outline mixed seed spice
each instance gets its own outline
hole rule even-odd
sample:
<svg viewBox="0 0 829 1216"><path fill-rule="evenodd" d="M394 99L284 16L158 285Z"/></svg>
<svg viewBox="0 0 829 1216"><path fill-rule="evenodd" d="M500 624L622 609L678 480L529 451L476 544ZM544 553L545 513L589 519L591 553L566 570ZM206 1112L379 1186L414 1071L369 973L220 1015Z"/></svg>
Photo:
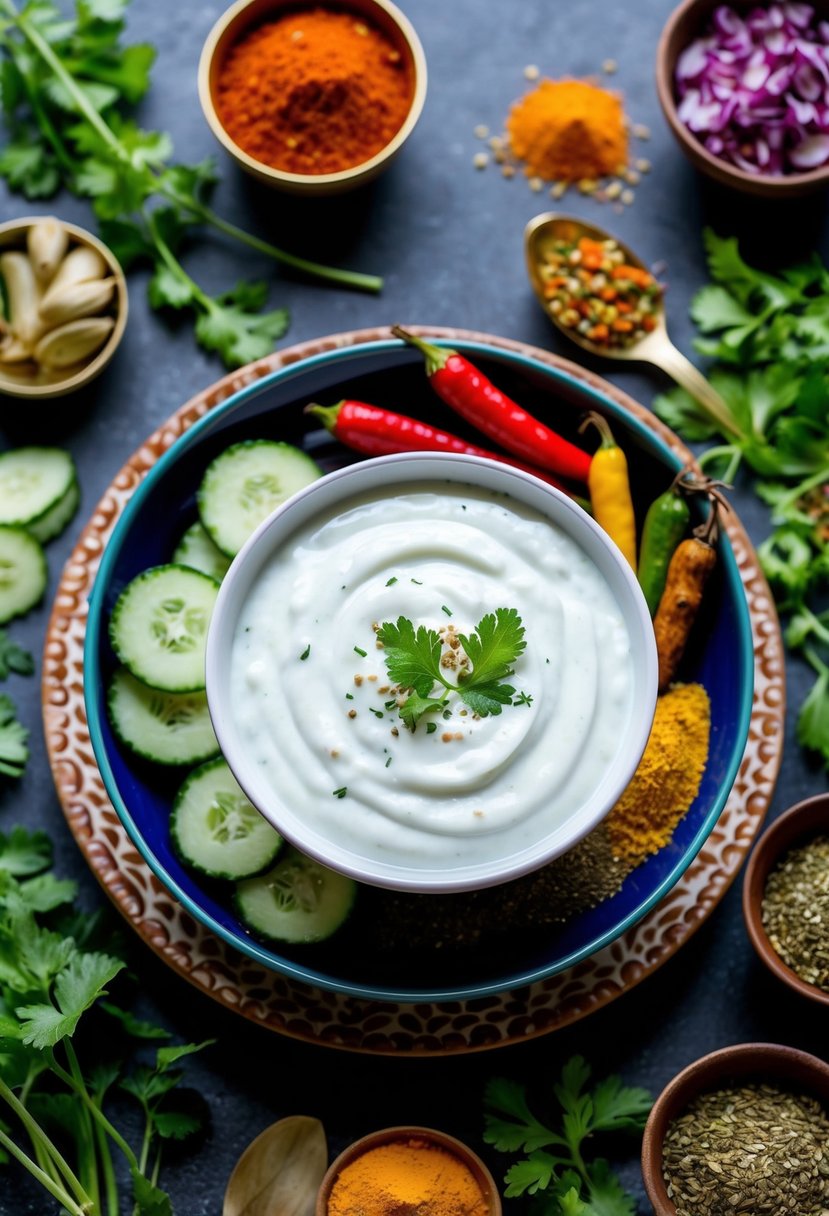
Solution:
<svg viewBox="0 0 829 1216"><path fill-rule="evenodd" d="M762 903L762 920L771 945L784 962L804 981L829 993L829 836L821 835L785 854L768 875Z"/></svg>
<svg viewBox="0 0 829 1216"><path fill-rule="evenodd" d="M770 1084L745 1084L701 1094L668 1126L663 1147L663 1173L669 1197L673 1200L678 1216L821 1216L829 1210L829 1117L819 1101L813 1097L791 1093Z"/></svg>
<svg viewBox="0 0 829 1216"><path fill-rule="evenodd" d="M611 239L599 241L584 236L576 240L556 239L544 248L538 270L550 311L562 325L599 346L610 349L623 349L641 340L656 328L662 304L662 287L649 271L628 264L616 241Z"/></svg>

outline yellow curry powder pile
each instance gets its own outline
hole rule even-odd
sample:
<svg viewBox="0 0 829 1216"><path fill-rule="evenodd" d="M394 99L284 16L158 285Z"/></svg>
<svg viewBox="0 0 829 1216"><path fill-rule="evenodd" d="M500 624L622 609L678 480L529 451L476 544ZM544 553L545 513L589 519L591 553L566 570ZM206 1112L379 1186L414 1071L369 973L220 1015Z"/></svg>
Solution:
<svg viewBox="0 0 829 1216"><path fill-rule="evenodd" d="M345 1166L335 1180L327 1203L327 1216L402 1216L409 1213L419 1216L487 1216L488 1206L477 1180L467 1166L454 1154L421 1139L413 1138L403 1141L393 1141L368 1150Z"/></svg>
<svg viewBox="0 0 829 1216"><path fill-rule="evenodd" d="M536 87L513 105L505 123L512 153L525 164L525 175L545 180L573 182L617 175L626 168L628 155L627 129L621 99L617 94L587 81L542 79Z"/></svg>
<svg viewBox="0 0 829 1216"><path fill-rule="evenodd" d="M676 684L658 698L651 733L643 757L631 782L605 821L615 856L632 868L668 843L675 828L697 795L708 756L710 729L710 702L705 689L699 684Z"/></svg>

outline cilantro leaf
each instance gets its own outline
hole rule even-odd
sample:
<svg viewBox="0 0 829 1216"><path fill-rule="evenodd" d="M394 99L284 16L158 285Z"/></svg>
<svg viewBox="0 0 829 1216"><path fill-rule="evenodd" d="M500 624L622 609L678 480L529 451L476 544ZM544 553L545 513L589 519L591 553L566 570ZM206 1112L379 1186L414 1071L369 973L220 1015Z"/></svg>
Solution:
<svg viewBox="0 0 829 1216"><path fill-rule="evenodd" d="M512 685L491 683L473 684L470 678L470 683L459 684L458 691L463 701L472 711L482 717L499 715L504 705L512 705L512 699L516 691Z"/></svg>
<svg viewBox="0 0 829 1216"><path fill-rule="evenodd" d="M576 1187L572 1187L559 1199L560 1209L562 1216L588 1216L589 1212L588 1207L579 1197Z"/></svg>
<svg viewBox="0 0 829 1216"><path fill-rule="evenodd" d="M136 1169L132 1166L131 1173L136 1216L173 1216L173 1210L169 1195L154 1184Z"/></svg>
<svg viewBox="0 0 829 1216"><path fill-rule="evenodd" d="M618 1076L612 1075L597 1083L592 1092L593 1115L592 1120L592 1131L613 1131L617 1130L642 1131L653 1102L650 1094L642 1088L626 1087Z"/></svg>
<svg viewBox="0 0 829 1216"><path fill-rule="evenodd" d="M31 653L21 647L10 639L5 629L0 629L0 680L6 679L11 672L23 675L31 675L35 669L34 659Z"/></svg>
<svg viewBox="0 0 829 1216"><path fill-rule="evenodd" d="M42 831L31 832L18 825L13 827L7 837L0 832L0 869L18 877L33 875L45 869L52 863L52 846L48 836Z"/></svg>
<svg viewBox="0 0 829 1216"><path fill-rule="evenodd" d="M156 1111L152 1118L152 1126L156 1133L163 1139L173 1139L180 1140L184 1139L200 1130L202 1126L202 1120L194 1114L186 1111Z"/></svg>
<svg viewBox="0 0 829 1216"><path fill-rule="evenodd" d="M525 631L519 615L516 609L498 608L495 613L486 614L478 624L475 632L470 635L459 634L461 643L472 666L471 674L461 674L460 682L468 686L488 686L513 674L511 666L526 648Z"/></svg>
<svg viewBox="0 0 829 1216"><path fill-rule="evenodd" d="M17 884L14 900L20 907L34 912L45 913L70 902L76 897L77 885L71 880L60 880L49 872L29 879L25 882Z"/></svg>
<svg viewBox="0 0 829 1216"><path fill-rule="evenodd" d="M287 331L289 315L286 309L278 309L263 313L256 311L261 295L258 285L239 283L235 288L213 299L205 296L204 305L205 311L198 317L195 328L196 338L205 349L218 352L226 366L232 368L262 359L272 352L275 342Z"/></svg>
<svg viewBox="0 0 829 1216"><path fill-rule="evenodd" d="M556 1170L560 1164L560 1160L542 1151L536 1151L529 1154L525 1159L510 1166L504 1178L506 1185L504 1193L507 1198L517 1197L525 1194L534 1194L549 1187L554 1179Z"/></svg>
<svg viewBox="0 0 829 1216"><path fill-rule="evenodd" d="M798 742L805 748L820 754L829 766L829 667L823 666L813 686L801 707L797 718L796 731Z"/></svg>
<svg viewBox="0 0 829 1216"><path fill-rule="evenodd" d="M60 185L60 175L53 157L44 145L38 143L31 131L10 141L0 154L0 176L4 177L13 190L19 190L29 199L49 198L56 193Z"/></svg>
<svg viewBox="0 0 829 1216"><path fill-rule="evenodd" d="M73 1034L82 1015L106 991L105 986L125 967L122 961L103 954L88 953L74 955L54 983L54 998L56 1005L44 1004L22 1007L15 1010L23 1023L23 1041L39 1049L51 1047L64 1038Z"/></svg>
<svg viewBox="0 0 829 1216"><path fill-rule="evenodd" d="M14 778L18 778L23 774L29 755L27 743L29 732L16 718L16 709L11 699L3 693L0 697L0 774Z"/></svg>
<svg viewBox="0 0 829 1216"><path fill-rule="evenodd" d="M138 261L154 261L154 247L140 225L130 220L118 219L101 220L99 227L101 238L110 248L125 270L131 269Z"/></svg>
<svg viewBox="0 0 829 1216"><path fill-rule="evenodd" d="M672 429L682 434L688 441L695 442L706 441L718 434L716 425L685 389L677 386L659 395L653 401L653 412Z"/></svg>
<svg viewBox="0 0 829 1216"><path fill-rule="evenodd" d="M197 1053L214 1044L215 1040L211 1039L196 1043L182 1044L158 1048L156 1055L156 1067L160 1072L164 1072L184 1057Z"/></svg>
<svg viewBox="0 0 829 1216"><path fill-rule="evenodd" d="M438 712L444 709L448 703L448 698L422 698L418 692L412 692L400 707L400 716L406 726L414 733L418 723L423 715L430 712Z"/></svg>
<svg viewBox="0 0 829 1216"><path fill-rule="evenodd" d="M555 1144L566 1147L566 1141L535 1118L527 1102L524 1087L518 1083L500 1078L496 1078L487 1083L484 1102L502 1115L510 1116L507 1120L491 1113L486 1113L484 1139L499 1151L506 1152L522 1149L529 1153L539 1148Z"/></svg>
<svg viewBox="0 0 829 1216"><path fill-rule="evenodd" d="M422 698L428 698L435 684L443 681L440 674L441 642L438 632L421 625L415 630L414 624L406 617L400 616L396 623L384 622L377 632L377 639L383 644L385 664L391 680L404 689L412 688Z"/></svg>
<svg viewBox="0 0 829 1216"><path fill-rule="evenodd" d="M108 1001L102 1001L99 1007L120 1023L124 1031L132 1037L149 1040L166 1039L171 1037L168 1031L151 1023L138 1019L131 1011L125 1010Z"/></svg>
<svg viewBox="0 0 829 1216"><path fill-rule="evenodd" d="M151 306L155 309L166 307L177 309L189 306L193 303L194 297L193 285L188 278L178 273L165 263L159 263L148 285L148 298Z"/></svg>

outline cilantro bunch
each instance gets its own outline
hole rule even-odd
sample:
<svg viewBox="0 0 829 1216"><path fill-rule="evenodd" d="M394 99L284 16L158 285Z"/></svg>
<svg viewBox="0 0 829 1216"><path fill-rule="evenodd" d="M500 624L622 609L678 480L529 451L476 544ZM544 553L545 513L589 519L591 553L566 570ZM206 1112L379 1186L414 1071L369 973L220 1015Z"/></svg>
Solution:
<svg viewBox="0 0 829 1216"><path fill-rule="evenodd" d="M218 353L229 368L267 355L289 324L285 309L265 310L266 283L242 283L214 297L205 291L181 263L181 248L205 225L304 275L346 287L378 292L383 282L376 277L329 267L294 256L230 223L210 208L209 198L217 179L211 160L194 165L172 163L172 142L166 133L141 130L128 113L147 91L155 50L150 44L121 45L127 0L77 0L74 16L66 18L52 0L30 0L19 10L13 0L0 0L0 107L11 137L0 155L0 176L30 199L48 198L62 187L89 198L100 221L101 235L126 269L140 261L154 268L148 295L153 308L187 309L196 315L196 338L204 348Z"/></svg>
<svg viewBox="0 0 829 1216"><path fill-rule="evenodd" d="M29 757L28 741L29 731L17 719L17 711L13 701L7 694L0 694L0 775L13 778L22 776ZM4 629L0 629L0 681L7 679L11 673L27 676L34 673L34 660L30 653L11 640Z"/></svg>
<svg viewBox="0 0 829 1216"><path fill-rule="evenodd" d="M611 1169L607 1159L588 1154L594 1136L620 1132L641 1133L653 1100L644 1089L623 1086L618 1076L611 1076L586 1089L592 1071L581 1056L574 1056L564 1065L558 1082L552 1086L557 1110L552 1125L538 1120L528 1105L525 1088L520 1083L494 1078L485 1089L485 1141L501 1152L526 1154L507 1171L505 1197L535 1196L537 1216L635 1216L635 1203Z"/></svg>
<svg viewBox="0 0 829 1216"><path fill-rule="evenodd" d="M6 836L0 834L0 1101L6 1108L0 1123L0 1165L18 1161L69 1216L117 1216L121 1210L113 1148L130 1172L133 1216L173 1216L169 1197L158 1185L162 1144L191 1135L200 1128L200 1118L172 1093L182 1078L177 1061L207 1045L156 1046L150 1062L133 1059L137 1048L169 1037L164 1030L136 1019L129 1011L104 998L125 967L124 960L94 947L99 922L73 908L74 883L57 878L51 870L52 848L47 836L16 827ZM144 1128L140 1146L135 1150L110 1118L110 1106L117 1092L138 1104ZM88 1022L92 1022L93 1038L85 1037ZM85 1061L84 1045L91 1049Z"/></svg>
<svg viewBox="0 0 829 1216"><path fill-rule="evenodd" d="M408 618L400 616L396 623L384 622L376 634L385 649L384 659L389 676L402 690L411 690L400 708L401 719L412 732L426 713L444 711L450 701L444 693L457 694L472 711L482 717L500 714L504 706L516 703L531 705L532 698L522 693L518 702L512 702L517 689L505 681L514 674L512 665L525 650L524 627L516 609L498 608L495 613L486 614L470 635L456 634L472 667L459 670L456 684L446 680L442 668L443 643L438 632L421 625L416 629ZM445 691L434 695L436 686Z"/></svg>
<svg viewBox="0 0 829 1216"><path fill-rule="evenodd" d="M677 388L655 400L654 412L690 442L712 442L699 461L730 483L742 468L754 474L757 494L772 507L773 530L758 552L784 620L786 643L814 669L815 682L797 717L797 734L802 746L818 754L829 768L829 396L829 270L817 256L775 275L749 267L740 255L736 239L722 239L708 229L704 237L712 283L699 290L690 311L702 335L695 344L699 352L718 360L709 377L729 406L729 416L721 426L684 390Z"/></svg>

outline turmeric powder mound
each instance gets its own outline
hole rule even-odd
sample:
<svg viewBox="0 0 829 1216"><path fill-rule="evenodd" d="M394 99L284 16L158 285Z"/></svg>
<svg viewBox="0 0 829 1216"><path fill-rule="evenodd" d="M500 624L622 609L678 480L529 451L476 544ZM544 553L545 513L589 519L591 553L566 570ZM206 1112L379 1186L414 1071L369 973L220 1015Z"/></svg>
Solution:
<svg viewBox="0 0 829 1216"><path fill-rule="evenodd" d="M476 1179L466 1164L453 1154L436 1145L413 1138L382 1144L368 1150L343 1167L332 1187L327 1208L328 1216L472 1216L486 1216L489 1206Z"/></svg>
<svg viewBox="0 0 829 1216"><path fill-rule="evenodd" d="M585 81L543 79L536 87L513 105L507 119L506 126L513 154L525 164L525 175L551 181L577 181L615 175L627 163L628 147L626 124L621 100L617 94Z"/></svg>
<svg viewBox="0 0 829 1216"><path fill-rule="evenodd" d="M676 826L696 798L708 755L710 731L710 702L705 689L699 684L676 684L658 698L651 733L640 764L632 780L605 822L610 835L614 855L634 867L667 844Z"/></svg>

